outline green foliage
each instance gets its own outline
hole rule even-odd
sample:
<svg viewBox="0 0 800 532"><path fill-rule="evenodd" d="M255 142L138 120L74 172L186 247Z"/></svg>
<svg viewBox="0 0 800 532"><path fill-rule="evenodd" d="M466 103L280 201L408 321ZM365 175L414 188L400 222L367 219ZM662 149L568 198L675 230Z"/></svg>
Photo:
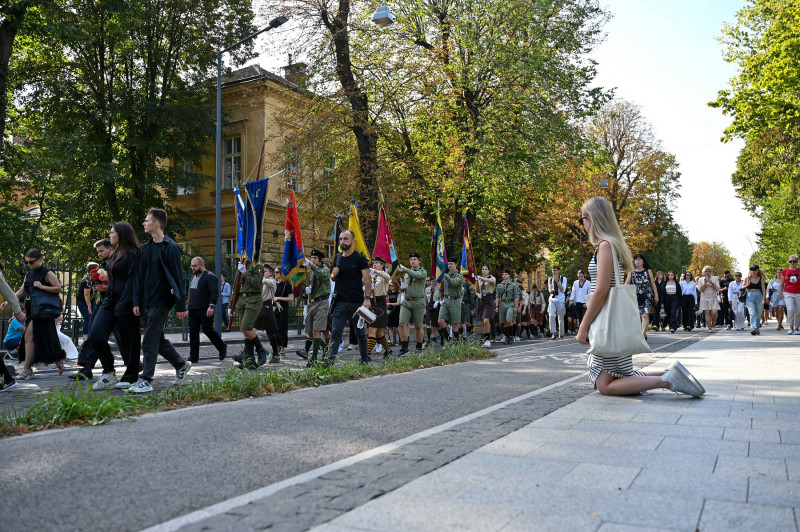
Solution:
<svg viewBox="0 0 800 532"><path fill-rule="evenodd" d="M67 249L91 249L91 242L105 235L110 222L128 220L138 228L148 208L165 205L165 197L178 186L192 186L207 178L165 167L163 161L198 163L212 144L214 125L212 79L217 51L253 31L251 9L233 0L164 0L62 0L28 13L15 50L11 80L15 107L11 113L13 134L25 140L14 166L5 170L31 203L39 206L38 226L47 228L51 246ZM180 212L176 214L169 231L181 233ZM250 55L246 46L233 58L240 61Z"/></svg>
<svg viewBox="0 0 800 532"><path fill-rule="evenodd" d="M800 0L751 0L737 15L736 24L724 26L721 40L726 61L736 64L738 70L728 89L719 91L717 99L709 104L733 118L731 124L725 131L725 139L740 138L746 142L737 160L737 168L732 180L738 194L749 210L758 216L762 223L756 260L765 272L785 265L786 257L797 252L799 242L796 215L799 206L798 191L800 184L800 75L797 59L800 54Z"/></svg>
<svg viewBox="0 0 800 532"><path fill-rule="evenodd" d="M135 415L204 403L223 402L287 392L298 388L313 387L424 368L457 363L469 360L490 358L494 355L474 342L457 342L448 344L439 353L430 349L425 352L387 361L380 365L363 365L352 363L294 371L286 369L268 372L239 370L230 366L220 375L215 374L206 382L192 382L180 387L171 387L150 395L140 396L119 392L92 392L89 385L79 383L48 393L23 412L11 411L0 416L0 437L31 431L70 425L102 424L115 419L129 419Z"/></svg>

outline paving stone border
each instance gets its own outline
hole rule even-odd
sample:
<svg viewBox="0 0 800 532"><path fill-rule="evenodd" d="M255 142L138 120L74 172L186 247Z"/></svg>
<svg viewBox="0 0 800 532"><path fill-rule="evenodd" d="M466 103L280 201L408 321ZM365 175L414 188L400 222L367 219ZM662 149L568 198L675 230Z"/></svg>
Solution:
<svg viewBox="0 0 800 532"><path fill-rule="evenodd" d="M405 445L394 450L324 474L312 480L286 488L272 495L199 522L182 527L180 531L255 530L284 531L289 532L302 531L327 522L372 500L396 489L525 426L595 391L588 378L578 380L552 390L510 405L480 417ZM645 367L698 341L703 337L694 337L682 340L661 350L636 359L635 366Z"/></svg>

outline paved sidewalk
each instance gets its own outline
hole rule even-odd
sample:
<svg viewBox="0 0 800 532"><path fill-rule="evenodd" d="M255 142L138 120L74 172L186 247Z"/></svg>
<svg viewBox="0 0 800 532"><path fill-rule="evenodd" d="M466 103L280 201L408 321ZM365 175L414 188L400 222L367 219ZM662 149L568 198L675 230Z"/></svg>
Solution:
<svg viewBox="0 0 800 532"><path fill-rule="evenodd" d="M699 400L665 391L637 397L607 397L594 392L473 452L314 529L332 532L352 531L443 530L529 531L534 530L663 531L800 530L800 338L769 330L758 336L722 330L650 367L663 370L671 361L679 358L706 388L707 395Z"/></svg>

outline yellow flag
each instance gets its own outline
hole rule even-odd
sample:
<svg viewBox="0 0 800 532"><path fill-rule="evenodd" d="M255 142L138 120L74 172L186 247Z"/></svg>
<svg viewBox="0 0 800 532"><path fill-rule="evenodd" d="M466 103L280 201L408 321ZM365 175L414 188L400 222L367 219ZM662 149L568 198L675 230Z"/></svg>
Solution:
<svg viewBox="0 0 800 532"><path fill-rule="evenodd" d="M359 222L357 206L355 203L351 203L350 206L351 214L349 220L348 230L352 232L354 236L354 242L353 246L354 250L359 252L365 256L368 262L369 262L371 258L364 241Z"/></svg>

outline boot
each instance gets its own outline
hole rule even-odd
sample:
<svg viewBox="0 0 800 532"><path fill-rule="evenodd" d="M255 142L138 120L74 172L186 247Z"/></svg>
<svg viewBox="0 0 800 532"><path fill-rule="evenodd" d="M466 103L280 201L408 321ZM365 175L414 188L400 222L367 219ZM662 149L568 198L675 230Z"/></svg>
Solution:
<svg viewBox="0 0 800 532"><path fill-rule="evenodd" d="M267 357L267 353L266 349L262 346L256 353L258 358L257 362L258 366L262 366L266 364Z"/></svg>
<svg viewBox="0 0 800 532"><path fill-rule="evenodd" d="M409 352L408 345L409 345L409 341L407 340L405 341L401 341L401 348L398 354L398 357L402 357Z"/></svg>

